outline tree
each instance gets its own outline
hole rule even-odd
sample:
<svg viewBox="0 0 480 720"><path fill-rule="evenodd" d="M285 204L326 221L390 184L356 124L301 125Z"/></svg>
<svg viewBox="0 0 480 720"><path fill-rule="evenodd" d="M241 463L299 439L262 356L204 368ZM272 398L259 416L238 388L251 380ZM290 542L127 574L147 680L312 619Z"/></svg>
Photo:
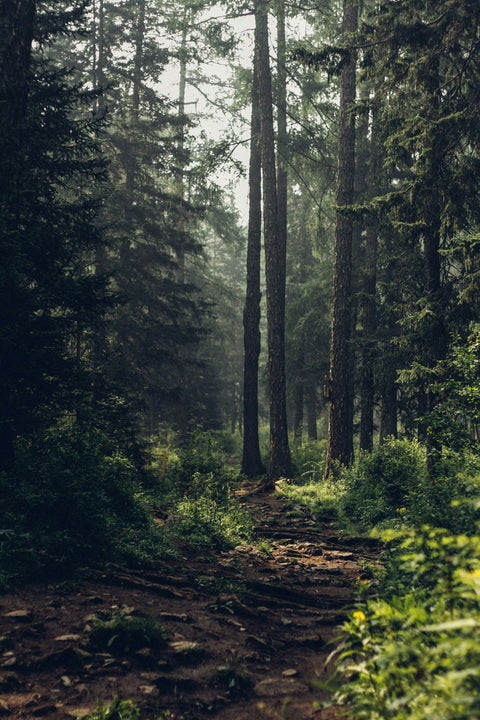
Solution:
<svg viewBox="0 0 480 720"><path fill-rule="evenodd" d="M265 472L259 449L258 424L258 368L260 349L260 302L261 298L260 281L261 249L261 160L260 133L260 115L258 85L258 56L255 52L252 92L251 128L249 178L249 214L247 256L247 286L243 318L244 330L244 379L243 400L244 424L242 470L249 478Z"/></svg>
<svg viewBox="0 0 480 720"><path fill-rule="evenodd" d="M262 0L257 0L255 7L255 50L258 60L258 78L261 133L261 147L263 190L263 208L268 336L269 394L270 408L270 460L266 479L267 485L273 485L274 481L282 477L288 477L291 473L291 466L287 427L285 379L285 291L286 257L285 239L279 234L278 219L278 207L272 102L271 78L269 56L267 4Z"/></svg>
<svg viewBox="0 0 480 720"><path fill-rule="evenodd" d="M402 289L403 300L400 316L403 337L404 367L401 377L409 415L418 418L418 433L427 442L430 470L441 450L427 421L436 402L435 384L431 384L432 370L448 351L450 328L458 329L471 321L473 306L460 302L459 290L466 268L451 261L461 237L477 230L479 219L478 207L479 131L475 120L479 105L477 90L479 33L476 9L468 2L455 3L443 0L438 3L428 2L420 7L413 2L383 4L371 12L365 23L366 66L370 77L378 82L383 108L381 126L386 153L385 162L390 185L382 200L375 201L385 214L387 210L395 231L408 252L410 284ZM381 44L382 54L375 51Z"/></svg>
<svg viewBox="0 0 480 720"><path fill-rule="evenodd" d="M377 313L376 285L377 280L378 235L379 231L377 218L371 216L367 221L365 229L365 252L363 298L363 326L361 360L360 399L360 449L372 452L373 447L374 427L375 380ZM370 198L377 197L380 193L381 171L381 151L379 139L379 120L380 104L378 98L374 95L371 106L368 193Z"/></svg>
<svg viewBox="0 0 480 720"><path fill-rule="evenodd" d="M353 48L347 45L346 58L341 74L340 87L340 110L338 130L338 161L337 180L334 273L333 283L330 369L329 379L330 393L329 433L325 477L335 472L336 462L345 465L350 462L349 429L350 314L351 292L352 245L352 229L353 223L351 215L345 214L345 207L353 202L355 160L355 120L353 110L356 91L356 54ZM358 6L355 0L344 0L342 28L343 40L347 44L356 30L358 21Z"/></svg>
<svg viewBox="0 0 480 720"><path fill-rule="evenodd" d="M92 100L91 93L73 84L68 72L55 70L43 54L52 39L49 29L52 23L58 32L70 31L69 24L78 22L81 7L75 6L53 24L48 10L38 14L34 22L34 3L4 3L2 10L7 12L0 27L8 35L3 37L1 63L5 71L0 89L5 110L2 114L0 172L0 237L2 260L0 275L0 323L2 330L0 345L0 395L2 399L0 414L0 454L4 463L12 458L15 435L29 433L52 422L65 412L75 413L88 401L91 378L88 357L78 350L87 345L109 302L105 277L94 276L90 269L96 248L102 240L95 223L96 205L86 187L93 187L101 178L103 165L95 138L96 125L88 111ZM10 32L19 41L12 45ZM35 52L30 51L35 37Z"/></svg>

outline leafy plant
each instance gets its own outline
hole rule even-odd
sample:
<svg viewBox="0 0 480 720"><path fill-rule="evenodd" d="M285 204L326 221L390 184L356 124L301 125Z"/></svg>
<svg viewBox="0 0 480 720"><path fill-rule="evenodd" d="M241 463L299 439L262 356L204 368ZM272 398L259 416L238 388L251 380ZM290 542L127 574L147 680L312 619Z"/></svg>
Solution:
<svg viewBox="0 0 480 720"><path fill-rule="evenodd" d="M333 702L347 706L354 717L372 720L441 718L461 720L478 716L480 705L478 690L480 680L480 536L452 535L446 531L426 527L420 532L406 531L396 536L397 545L387 563L395 560L397 567L394 573L387 572L390 582L383 585L381 598L367 600L356 609L345 624L345 643L340 653L339 668L343 683Z"/></svg>
<svg viewBox="0 0 480 720"><path fill-rule="evenodd" d="M139 709L129 700L126 701L116 697L111 704L107 706L99 699L97 709L94 713L87 715L86 720L140 720L141 717Z"/></svg>
<svg viewBox="0 0 480 720"><path fill-rule="evenodd" d="M384 520L398 517L398 509L410 506L413 495L426 481L426 468L423 448L415 441L391 439L379 446L371 453L362 452L354 465L341 473L344 484L344 491L340 503L343 516L358 523L365 528L369 528Z"/></svg>
<svg viewBox="0 0 480 720"><path fill-rule="evenodd" d="M94 618L89 633L89 642L92 647L116 654L130 653L146 647L156 651L164 647L166 639L166 633L164 627L156 617L137 613L128 615L118 610L108 618Z"/></svg>
<svg viewBox="0 0 480 720"><path fill-rule="evenodd" d="M110 705L105 705L103 701L99 700L96 711L86 716L85 720L141 720L146 718L134 704L129 700L123 700L119 698L115 698ZM160 714L156 714L155 720L173 720L174 717L170 711L166 710Z"/></svg>
<svg viewBox="0 0 480 720"><path fill-rule="evenodd" d="M292 445L292 460L295 470L295 481L296 485L317 483L322 481L325 467L327 444L327 440L309 440L300 444Z"/></svg>
<svg viewBox="0 0 480 720"><path fill-rule="evenodd" d="M230 696L235 697L243 696L249 693L253 686L252 680L244 670L235 662L231 662L218 668L213 681L217 684L227 688Z"/></svg>
<svg viewBox="0 0 480 720"><path fill-rule="evenodd" d="M185 498L176 505L172 517L172 532L181 540L191 544L222 549L230 548L249 540L253 530L253 521L250 515L231 500L221 503L207 496L201 496L192 500Z"/></svg>

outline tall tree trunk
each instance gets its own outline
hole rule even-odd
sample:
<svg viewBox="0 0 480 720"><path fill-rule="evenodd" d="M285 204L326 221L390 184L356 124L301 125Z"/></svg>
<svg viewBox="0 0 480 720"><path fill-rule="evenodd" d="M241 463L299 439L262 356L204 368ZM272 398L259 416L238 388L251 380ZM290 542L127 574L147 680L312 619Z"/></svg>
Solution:
<svg viewBox="0 0 480 720"><path fill-rule="evenodd" d="M95 114L96 118L103 118L105 111L105 99L103 91L106 85L105 68L105 55L104 0L94 0L92 4L92 10L93 76L93 88L98 94L96 99ZM101 369L104 363L107 344L104 324L95 328L93 347L94 376L93 389L93 400L99 403L104 395L105 387L104 377L102 376ZM95 274L99 277L103 277L107 272L107 253L104 244L98 243L95 248Z"/></svg>
<svg viewBox="0 0 480 720"><path fill-rule="evenodd" d="M387 364L383 369L383 379L382 396L380 426L380 443L383 444L388 437L397 437L397 389L396 376L397 372L395 368Z"/></svg>
<svg viewBox="0 0 480 720"><path fill-rule="evenodd" d="M254 61L254 73L252 91L251 134L249 176L249 216L247 250L247 289L243 316L244 334L244 380L243 401L244 423L242 472L250 478L265 473L259 447L258 424L258 367L261 344L260 327L260 303L261 297L260 280L261 258L261 160L260 137L260 117L258 83L258 60L255 52Z"/></svg>
<svg viewBox="0 0 480 720"><path fill-rule="evenodd" d="M296 378L294 388L294 441L297 445L302 442L304 414L305 366L305 339L303 331L298 343L296 358Z"/></svg>
<svg viewBox="0 0 480 720"><path fill-rule="evenodd" d="M287 107L286 66L285 6L285 0L279 0L277 7L277 186L279 246L285 249L286 256L287 236L287 186L288 182L287 161L288 144L287 131Z"/></svg>
<svg viewBox="0 0 480 720"><path fill-rule="evenodd" d="M426 327L424 333L424 347L425 365L432 369L438 361L444 358L448 345L448 341L443 318L443 311L441 295L441 257L440 253L441 237L441 221L443 188L442 183L442 155L445 145L444 132L437 123L432 123L431 135L429 139L429 151L426 155L425 177L423 181L431 192L428 202L423 207L423 217L426 229L423 236L425 287L425 298L429 313L426 317ZM425 399L427 460L427 468L430 475L435 474L437 463L442 451L441 444L436 439L434 433L428 431L428 416L433 410L437 400L435 393L427 382ZM425 84L431 99L432 118L438 118L441 88L440 82L438 57L434 57L430 62L425 78Z"/></svg>
<svg viewBox="0 0 480 720"><path fill-rule="evenodd" d="M327 456L325 472L325 478L334 472L338 464L347 465L351 459L349 443L349 380L350 358L350 319L352 252L352 219L337 209L336 216L331 338L330 363L330 382L331 386ZM342 71L340 89L340 107L338 137L338 159L336 205L341 208L352 203L354 191L355 151L355 121L353 110L356 92L356 52L351 49L349 58ZM357 0L344 0L342 32L344 43L348 43L351 36L357 29L358 17Z"/></svg>
<svg viewBox="0 0 480 720"><path fill-rule="evenodd" d="M188 406L187 401L188 393L187 386L188 382L185 364L185 349L180 347L178 351L179 355L178 376L178 391L177 424L181 440L185 441L188 431ZM187 59L188 15L188 8L184 7L182 35L179 57L180 61L178 103L178 115L181 121L185 115L185 106ZM176 175L177 192L182 203L185 199L185 175L183 161L183 154L185 146L184 125L182 127L177 144L179 166ZM176 260L177 264L176 279L179 285L185 285L185 253L182 236L185 231L185 223L182 216L178 228L180 239L180 244L176 250Z"/></svg>
<svg viewBox="0 0 480 720"><path fill-rule="evenodd" d="M392 339L396 337L398 332L398 316L392 308L391 303L387 298L382 311L386 316L386 323L384 331L387 337L384 342L387 348L382 351L379 366L381 400L380 405L380 444L383 444L388 437L398 437L398 393L397 380L398 364L397 353L392 350ZM385 246L383 251L386 258L390 258L385 269L385 275L383 281L386 287L390 287L394 282L396 271L396 261L391 260L395 255L395 247L396 239L388 232L382 240Z"/></svg>
<svg viewBox="0 0 480 720"><path fill-rule="evenodd" d="M0 207L5 203L8 208L7 198L14 192L21 192L16 177L22 143L22 120L25 115L28 97L28 82L36 7L36 0L3 0L0 4L0 190ZM5 467L14 459L14 444L16 431L10 410L15 404L14 395L8 387L3 389L5 394L0 401L0 469ZM0 373L5 359L2 354L4 346L7 359L11 350L4 340L0 354ZM1 295L8 296L8 292Z"/></svg>
<svg viewBox="0 0 480 720"><path fill-rule="evenodd" d="M362 370L360 385L361 408L360 429L360 448L370 452L373 448L375 384L374 369L376 354L376 340L375 336L377 324L376 299L376 283L378 244L377 226L375 222L370 221L366 227L365 250L365 270L363 304L363 321ZM369 195L370 199L380 194L380 183L381 161L378 132L379 100L378 95L374 98L372 106L370 150Z"/></svg>
<svg viewBox="0 0 480 720"><path fill-rule="evenodd" d="M318 437L317 432L317 400L315 383L306 381L305 386L305 402L307 414L307 434L309 440L317 440Z"/></svg>
<svg viewBox="0 0 480 720"><path fill-rule="evenodd" d="M35 0L3 0L0 4L0 96L2 101L0 125L3 129L11 131L17 127L25 114L28 90L28 75L30 62L36 6Z"/></svg>
<svg viewBox="0 0 480 720"><path fill-rule="evenodd" d="M255 36L255 45L258 56L258 70L261 126L261 144L263 191L265 261L267 306L269 384L270 416L270 461L266 479L266 486L273 486L274 480L291 475L291 464L287 429L285 379L285 296L286 248L278 229L278 214L271 81L269 57L267 4L263 0L257 0L255 10L256 29Z"/></svg>

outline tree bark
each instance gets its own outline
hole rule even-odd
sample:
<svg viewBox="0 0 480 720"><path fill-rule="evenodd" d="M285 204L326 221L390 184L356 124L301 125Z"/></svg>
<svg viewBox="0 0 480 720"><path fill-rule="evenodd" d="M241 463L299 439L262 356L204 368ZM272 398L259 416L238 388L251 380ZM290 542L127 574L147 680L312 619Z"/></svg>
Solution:
<svg viewBox="0 0 480 720"><path fill-rule="evenodd" d="M331 386L327 456L325 472L325 477L335 473L338 465L347 465L351 458L349 444L349 380L350 358L350 319L352 252L352 219L337 208L336 214L333 288L330 363L330 382ZM354 190L355 154L355 121L353 111L356 92L356 52L351 48L349 57L342 71L340 87L340 107L338 137L338 158L336 204L339 209L352 203ZM344 0L342 32L345 44L357 29L358 17L358 8L356 0Z"/></svg>
<svg viewBox="0 0 480 720"><path fill-rule="evenodd" d="M247 282L246 297L243 316L244 334L244 383L243 400L244 424L242 472L250 478L265 473L260 453L258 431L258 367L261 344L260 326L260 302L261 298L260 279L261 239L261 162L260 139L260 116L258 86L258 60L255 52L254 63L254 74L252 92L251 133L249 176L249 216L247 250Z"/></svg>
<svg viewBox="0 0 480 720"><path fill-rule="evenodd" d="M318 440L317 427L317 397L315 383L306 381L305 386L305 400L307 415L307 434L309 440Z"/></svg>
<svg viewBox="0 0 480 720"><path fill-rule="evenodd" d="M304 397L305 383L304 379L305 365L305 342L304 333L302 332L298 345L296 359L296 379L294 387L294 441L297 446L302 442L304 413Z"/></svg>
<svg viewBox="0 0 480 720"><path fill-rule="evenodd" d="M380 444L383 444L388 437L397 437L397 399L396 368L388 366L383 368L383 382L380 427Z"/></svg>
<svg viewBox="0 0 480 720"><path fill-rule="evenodd" d="M366 231L365 260L365 272L363 302L363 332L361 388L360 449L371 452L373 448L374 422L375 382L374 369L376 354L376 341L375 337L377 325L376 290L377 270L378 238L376 223L371 221L367 224ZM372 105L370 151L369 196L371 200L380 193L380 183L381 161L378 132L379 99L377 95L374 99Z"/></svg>
<svg viewBox="0 0 480 720"><path fill-rule="evenodd" d="M285 12L285 0L279 0L277 10L277 184L279 245L286 250L287 242L287 185L288 181L287 162L288 141L287 136L286 60Z"/></svg>
<svg viewBox="0 0 480 720"><path fill-rule="evenodd" d="M264 0L257 0L255 10L256 29L255 34L255 45L258 56L258 70L261 128L261 145L263 192L264 232L267 309L270 417L270 461L266 479L266 486L273 486L274 480L292 475L287 428L285 383L285 297L286 245L279 232L272 103L271 77L269 55L267 6Z"/></svg>

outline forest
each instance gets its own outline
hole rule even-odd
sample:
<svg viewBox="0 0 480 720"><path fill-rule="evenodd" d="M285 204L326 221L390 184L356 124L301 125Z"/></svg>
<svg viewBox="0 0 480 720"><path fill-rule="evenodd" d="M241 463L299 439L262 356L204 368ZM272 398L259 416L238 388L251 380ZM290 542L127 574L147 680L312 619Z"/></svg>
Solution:
<svg viewBox="0 0 480 720"><path fill-rule="evenodd" d="M480 11L478 0L170 0L1 0L0 22L0 717L105 720L241 719L468 720L480 716Z"/></svg>

